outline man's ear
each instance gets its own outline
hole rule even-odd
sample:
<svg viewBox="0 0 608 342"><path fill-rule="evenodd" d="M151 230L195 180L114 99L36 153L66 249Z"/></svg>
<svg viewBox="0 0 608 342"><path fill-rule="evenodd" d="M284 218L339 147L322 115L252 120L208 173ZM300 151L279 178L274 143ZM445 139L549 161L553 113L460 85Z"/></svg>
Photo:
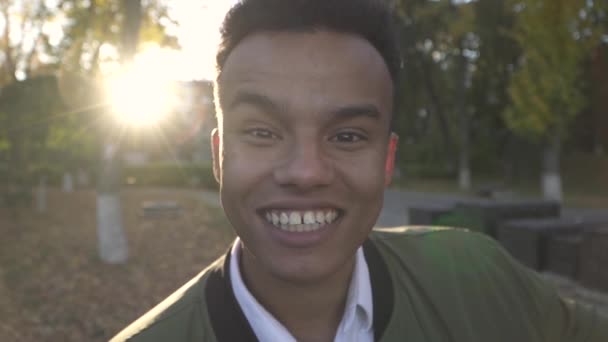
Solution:
<svg viewBox="0 0 608 342"><path fill-rule="evenodd" d="M395 157L399 138L396 133L391 133L388 144L388 150L385 163L385 187L391 184L394 171L395 163Z"/></svg>
<svg viewBox="0 0 608 342"><path fill-rule="evenodd" d="M218 128L214 128L211 133L211 138L210 136L211 142L212 153L213 167L213 173L215 178L218 183L220 183L220 153L219 149L220 145L220 140Z"/></svg>

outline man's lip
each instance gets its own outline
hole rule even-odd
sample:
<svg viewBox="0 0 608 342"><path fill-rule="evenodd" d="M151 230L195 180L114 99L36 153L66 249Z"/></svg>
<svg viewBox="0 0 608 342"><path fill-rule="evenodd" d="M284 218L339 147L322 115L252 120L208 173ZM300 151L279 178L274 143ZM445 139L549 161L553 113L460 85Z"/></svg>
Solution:
<svg viewBox="0 0 608 342"><path fill-rule="evenodd" d="M261 212L272 210L298 210L302 211L311 210L336 210L339 212L343 212L344 210L342 207L334 203L329 202L325 201L304 201L279 200L267 203L266 203L258 207L256 211Z"/></svg>

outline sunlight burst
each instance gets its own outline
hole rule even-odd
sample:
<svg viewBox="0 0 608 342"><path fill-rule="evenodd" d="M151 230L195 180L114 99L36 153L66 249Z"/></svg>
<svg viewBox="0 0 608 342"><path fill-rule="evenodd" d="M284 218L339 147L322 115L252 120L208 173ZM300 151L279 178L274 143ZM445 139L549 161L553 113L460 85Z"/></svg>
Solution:
<svg viewBox="0 0 608 342"><path fill-rule="evenodd" d="M148 127L158 125L170 115L175 105L175 94L174 83L171 79L170 64L165 63L161 49L151 49L136 57L133 63L108 79L106 83L106 94L113 114L120 123L132 127Z"/></svg>

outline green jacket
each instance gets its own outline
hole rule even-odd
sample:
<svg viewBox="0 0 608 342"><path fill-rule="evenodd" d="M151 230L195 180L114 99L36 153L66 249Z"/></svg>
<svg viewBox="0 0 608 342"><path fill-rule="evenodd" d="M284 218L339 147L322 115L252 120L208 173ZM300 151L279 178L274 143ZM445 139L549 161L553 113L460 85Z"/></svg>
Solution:
<svg viewBox="0 0 608 342"><path fill-rule="evenodd" d="M553 287L546 283L533 272L517 263L493 240L483 235L462 230L424 227L407 227L373 232L363 246L370 273L374 310L373 324L375 341L456 342L580 342L608 342L608 319L591 309L560 298ZM257 341L256 337L239 307L231 289L229 274L230 254L227 253L172 295L116 336L112 341Z"/></svg>

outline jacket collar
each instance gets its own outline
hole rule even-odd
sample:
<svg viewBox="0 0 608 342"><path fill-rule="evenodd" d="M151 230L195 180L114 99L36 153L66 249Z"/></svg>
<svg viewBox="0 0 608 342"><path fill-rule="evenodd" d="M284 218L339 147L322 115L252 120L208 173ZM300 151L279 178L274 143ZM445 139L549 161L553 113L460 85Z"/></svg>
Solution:
<svg viewBox="0 0 608 342"><path fill-rule="evenodd" d="M230 248L224 257L223 265L211 271L206 285L205 292L207 307L212 326L218 342L238 341L253 342L257 341L255 334L240 307L231 288L230 273ZM394 296L392 282L386 265L374 243L368 239L363 243L363 250L369 269L374 312L373 317L374 339L379 342L387 326L393 310Z"/></svg>

